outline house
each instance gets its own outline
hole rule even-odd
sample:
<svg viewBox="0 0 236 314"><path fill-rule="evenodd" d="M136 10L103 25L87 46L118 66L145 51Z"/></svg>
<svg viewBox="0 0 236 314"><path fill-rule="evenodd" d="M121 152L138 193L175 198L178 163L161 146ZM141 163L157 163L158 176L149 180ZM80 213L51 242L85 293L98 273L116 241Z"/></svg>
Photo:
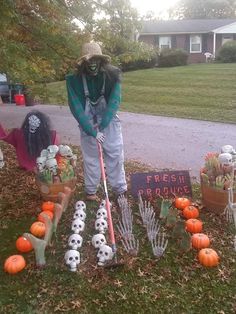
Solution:
<svg viewBox="0 0 236 314"><path fill-rule="evenodd" d="M137 40L161 48L159 49L168 48L183 49L189 53L188 63L194 63L205 62L207 59L205 53L210 53L215 57L221 46L228 41L232 40L236 40L236 19L194 19L192 20L177 20L155 21L147 21L143 22L143 28L137 35Z"/></svg>

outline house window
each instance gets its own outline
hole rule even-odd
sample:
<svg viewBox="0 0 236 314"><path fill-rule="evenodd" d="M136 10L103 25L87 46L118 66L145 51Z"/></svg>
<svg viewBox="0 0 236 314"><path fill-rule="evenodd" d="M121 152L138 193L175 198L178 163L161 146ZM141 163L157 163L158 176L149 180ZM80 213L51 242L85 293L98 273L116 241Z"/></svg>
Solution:
<svg viewBox="0 0 236 314"><path fill-rule="evenodd" d="M170 50L171 46L171 37L167 36L160 36L159 39L159 47L161 50L163 49L167 49L169 48Z"/></svg>
<svg viewBox="0 0 236 314"><path fill-rule="evenodd" d="M190 53L201 53L202 51L202 37L199 35L192 35L194 36L190 36Z"/></svg>
<svg viewBox="0 0 236 314"><path fill-rule="evenodd" d="M234 40L233 39L233 35L223 35L222 38L222 44L223 46L226 42Z"/></svg>

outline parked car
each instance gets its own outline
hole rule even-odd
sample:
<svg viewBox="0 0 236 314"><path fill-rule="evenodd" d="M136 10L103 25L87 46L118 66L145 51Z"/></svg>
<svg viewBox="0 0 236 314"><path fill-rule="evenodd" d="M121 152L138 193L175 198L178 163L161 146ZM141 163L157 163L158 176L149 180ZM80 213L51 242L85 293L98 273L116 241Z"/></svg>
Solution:
<svg viewBox="0 0 236 314"><path fill-rule="evenodd" d="M0 96L1 96L3 100L8 99L9 99L9 92L10 92L8 83L7 76L5 74L1 74L0 72Z"/></svg>
<svg viewBox="0 0 236 314"><path fill-rule="evenodd" d="M2 73L0 73L0 96L1 96L3 101L6 101L11 103L14 102L14 95L23 93L24 95L25 87L23 84L19 83L10 83L8 79L6 74Z"/></svg>

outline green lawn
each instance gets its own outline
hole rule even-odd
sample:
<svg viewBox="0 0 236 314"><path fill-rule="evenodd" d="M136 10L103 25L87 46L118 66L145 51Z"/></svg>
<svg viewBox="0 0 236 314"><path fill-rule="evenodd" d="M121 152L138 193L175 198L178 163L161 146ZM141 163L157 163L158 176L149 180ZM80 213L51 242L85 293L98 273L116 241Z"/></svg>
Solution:
<svg viewBox="0 0 236 314"><path fill-rule="evenodd" d="M120 110L125 111L157 115L198 119L205 120L236 123L236 64L196 64L181 67L167 68L158 68L124 73L123 84L123 101ZM58 104L62 105L67 103L67 99L65 87L65 82L49 83L46 91L46 95L43 100L45 103Z"/></svg>

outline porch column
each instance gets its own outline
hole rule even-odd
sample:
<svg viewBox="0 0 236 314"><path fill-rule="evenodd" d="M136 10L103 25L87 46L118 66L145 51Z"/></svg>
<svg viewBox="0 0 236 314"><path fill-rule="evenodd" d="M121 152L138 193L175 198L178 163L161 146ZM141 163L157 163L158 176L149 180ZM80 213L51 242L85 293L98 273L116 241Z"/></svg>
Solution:
<svg viewBox="0 0 236 314"><path fill-rule="evenodd" d="M213 55L215 59L216 47L216 34L217 33L213 32Z"/></svg>

